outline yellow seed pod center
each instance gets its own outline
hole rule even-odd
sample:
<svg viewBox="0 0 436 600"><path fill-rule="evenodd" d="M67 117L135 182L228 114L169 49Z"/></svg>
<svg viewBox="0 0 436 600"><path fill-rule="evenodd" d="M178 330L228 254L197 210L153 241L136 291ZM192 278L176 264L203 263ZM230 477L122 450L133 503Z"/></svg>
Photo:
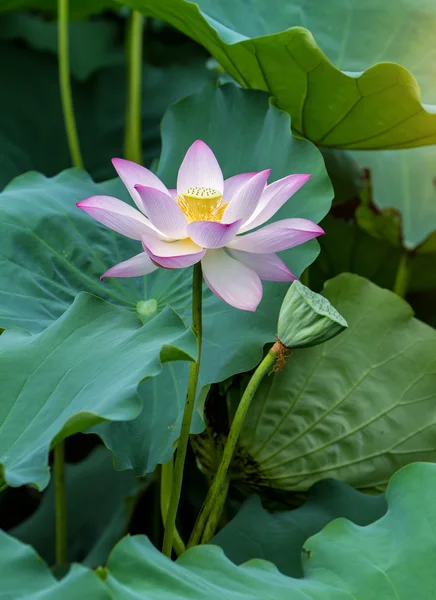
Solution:
<svg viewBox="0 0 436 600"><path fill-rule="evenodd" d="M192 187L183 191L183 193L178 195L176 199L181 209L184 213L188 222L203 221L212 221L219 222L222 218L227 204L223 202L223 197L220 191L213 188L203 187Z"/></svg>

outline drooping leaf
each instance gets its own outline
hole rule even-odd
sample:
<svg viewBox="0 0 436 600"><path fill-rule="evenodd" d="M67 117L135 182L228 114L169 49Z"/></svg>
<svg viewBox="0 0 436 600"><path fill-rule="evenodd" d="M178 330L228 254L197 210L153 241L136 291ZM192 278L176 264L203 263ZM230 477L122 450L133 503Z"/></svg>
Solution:
<svg viewBox="0 0 436 600"><path fill-rule="evenodd" d="M115 471L110 453L101 446L83 461L77 464L67 464L65 473L66 481L68 520L68 558L70 562L83 562L88 566L94 568L104 565L110 552L116 543L125 534L134 506L134 497L144 485L129 470L121 473ZM25 543L31 545L48 564L55 564L55 507L54 486L51 482L36 512L8 533Z"/></svg>
<svg viewBox="0 0 436 600"><path fill-rule="evenodd" d="M337 519L305 543L303 557L304 579L294 579L281 574L271 563L261 560L253 560L241 566L233 565L216 546L199 546L186 552L175 563L164 557L142 536L123 539L114 550L109 560L107 585L113 600L121 598L158 597L166 600L207 598L213 600L247 598L251 600L289 600L348 600L359 598L366 600L394 600L417 597L421 600L432 600L436 586L436 573L433 559L436 548L436 513L434 509L434 491L436 484L436 466L432 464L414 464L404 469L393 477L387 492L388 513L370 526L360 527L344 519Z"/></svg>
<svg viewBox="0 0 436 600"><path fill-rule="evenodd" d="M31 547L17 540L0 530L0 565L1 595L4 599L51 600L58 598L65 600L77 600L77 598L90 598L97 600L110 600L110 595L104 584L94 572L80 565L74 564L68 573L61 581L57 581L47 566Z"/></svg>
<svg viewBox="0 0 436 600"><path fill-rule="evenodd" d="M392 474L404 465L417 460L434 460L436 456L433 440L436 429L436 330L413 318L411 307L396 295L354 275L344 274L326 283L324 294L348 322L348 329L336 338L314 348L294 350L284 369L264 379L255 396L242 429L232 471L236 483L242 487L266 492L273 491L308 490L316 481L331 477L361 489L383 489ZM232 389L229 398L232 405L240 400L240 390Z"/></svg>
<svg viewBox="0 0 436 600"><path fill-rule="evenodd" d="M41 333L33 336L23 331L10 329L0 337L0 359L2 366L2 395L0 405L0 462L5 482L15 487L30 483L42 490L49 481L48 454L50 447L70 435L83 431L105 420L130 420L135 418L141 410L141 402L137 394L138 383L144 378L157 375L161 369L161 360L194 359L196 354L196 344L192 332L186 329L179 317L168 307L144 326L136 315L87 294L80 294L66 313Z"/></svg>
<svg viewBox="0 0 436 600"><path fill-rule="evenodd" d="M347 518L357 525L366 526L382 516L386 511L386 503L383 495L371 496L357 491L343 483L332 480L325 480L314 485L310 491L308 500L300 507L294 510L271 513L264 509L259 496L253 496L246 500L237 514L210 542L222 548L229 559L237 565L254 558L260 558L272 562L283 574L294 577L303 577L301 562L302 549L306 540L317 533L330 522L339 517Z"/></svg>
<svg viewBox="0 0 436 600"><path fill-rule="evenodd" d="M275 0L266 6L263 0L244 2L200 0L196 4L185 0L128 0L128 5L149 15L167 21L206 47L230 75L243 86L268 91L276 97L277 106L291 114L293 130L320 145L339 148L372 149L421 146L436 143L436 107L422 104L418 83L404 67L384 61L403 61L407 56L407 49L413 46L414 51L406 62L413 68L417 67L420 81L434 81L434 60L421 58L431 56L433 33L436 20L435 4L427 1L404 0L399 8L396 0L380 3L376 0L364 4L357 0L337 2L333 8L315 0L303 2ZM393 32L386 42L386 29ZM434 93L429 89L430 100L434 103Z"/></svg>

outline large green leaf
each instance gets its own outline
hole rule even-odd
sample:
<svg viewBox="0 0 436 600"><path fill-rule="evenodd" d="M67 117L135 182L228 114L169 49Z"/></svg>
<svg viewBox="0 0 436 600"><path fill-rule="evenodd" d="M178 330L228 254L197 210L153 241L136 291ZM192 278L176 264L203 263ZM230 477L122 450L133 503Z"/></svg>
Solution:
<svg viewBox="0 0 436 600"><path fill-rule="evenodd" d="M197 138L202 139L213 148L227 177L239 172L261 170L267 165L273 166L272 179L277 179L290 172L311 172L312 177L308 184L282 208L274 219L290 217L307 217L317 221L326 213L331 200L331 189L320 153L308 142L289 135L289 116L267 105L265 94L248 92L229 85L218 89L206 88L203 92L182 100L169 110L162 124L163 147L158 174L170 187L174 185L178 167L188 146ZM264 283L264 299L255 314L236 310L214 297L205 288L203 361L200 376L200 386L223 380L233 374L251 369L260 360L264 343L269 339L274 340L279 309L288 284ZM182 365L169 365L171 379L161 377L144 384L141 390L144 400L143 412L136 421L122 424L107 424L97 429L116 456L118 468L134 468L139 475L148 472L160 456L159 463L170 459L173 444L178 436L186 386L186 368ZM289 250L284 256L293 271L299 274L314 260L317 242ZM183 301L169 301L186 319L190 319L189 281L179 272L176 282ZM156 438L154 449L144 440L141 432L156 428L157 421L165 435ZM172 407L161 411L163 398L171 397ZM229 153L229 142L237 130L238 140ZM200 431L198 420L193 427L193 431Z"/></svg>
<svg viewBox="0 0 436 600"><path fill-rule="evenodd" d="M91 571L80 565L73 565L69 572L61 581L57 581L54 576L33 549L0 530L0 578L1 582L0 599L5 600L55 600L61 598L65 600L76 600L83 597L95 600L109 600L110 596L102 581Z"/></svg>
<svg viewBox="0 0 436 600"><path fill-rule="evenodd" d="M127 195L118 181L97 185L80 171L65 171L51 181L37 174L28 174L13 181L0 196L0 327L21 326L33 332L39 332L67 308L79 290L85 290L133 310L141 300L155 300L156 314L168 303L189 322L191 270L172 271L160 270L143 279L99 281L99 275L112 265L140 251L140 245L100 226L75 207L75 202L93 194L108 194L126 199ZM168 113L163 123L163 150L159 173L169 186L173 185L178 164L190 143L197 138L204 139L216 152L226 175L272 167L272 179L277 179L291 172L312 172L312 178L281 210L276 217L306 217L318 222L329 209L332 192L321 154L311 143L291 136L289 116L269 105L267 94L243 90L231 85L218 89L211 87L178 103ZM264 343L274 337L279 306L287 289L287 284L267 283L264 287L264 299L255 314L236 310L205 290L204 309L204 357L201 374L201 386L250 369L259 361ZM143 394L145 402L141 418L128 426L99 428L99 432L113 450L120 465L134 461L138 472L148 472L152 454L144 448L144 430L152 430L155 448L163 461L169 459L173 442L178 438L183 392L174 394L165 377L159 377L152 387L145 385ZM316 257L319 245L314 241L284 253L284 257L293 272L299 275ZM229 153L229 142L238 131L238 141ZM125 458L127 447L132 456Z"/></svg>
<svg viewBox="0 0 436 600"><path fill-rule="evenodd" d="M127 0L128 5L150 15L167 21L206 47L236 81L245 87L267 90L276 97L277 105L291 115L294 130L319 145L341 148L372 149L420 146L436 143L436 107L421 104L419 87L413 76L403 67L386 62L371 66L374 61L403 59L409 47L414 46L413 59L409 62L425 66L424 77L434 74L434 60L422 60L432 49L433 30L436 22L436 6L427 0L417 3L413 0L405 0L400 6L393 0L381 4L376 0L363 4L357 0L336 3L334 8L314 0L302 2L275 0L266 4L261 0L237 2L230 0L199 0L197 4L184 0ZM393 32L386 41L386 28ZM406 43L404 30L410 42ZM434 92L430 101L435 101Z"/></svg>
<svg viewBox="0 0 436 600"><path fill-rule="evenodd" d="M261 558L272 562L284 574L294 577L303 577L301 562L302 549L306 540L320 531L326 525L337 518L344 517L361 526L367 525L379 518L386 512L386 503L383 495L371 496L357 491L343 483L332 480L325 480L311 487L309 498L303 506L291 511L281 511L273 514L264 509L259 496L252 496L244 503L234 519L214 537L211 543L221 547L229 559L237 565L254 558Z"/></svg>
<svg viewBox="0 0 436 600"><path fill-rule="evenodd" d="M3 86L9 93L0 95L0 190L13 178L27 170L37 170L50 177L71 166L60 100L57 62L55 57L46 52L37 52L17 43L0 41L0 77ZM85 166L95 179L101 180L113 177L115 173L110 162L111 157L123 155L126 91L126 72L124 66L101 69L85 82L80 83L73 79L73 95L79 136L83 153ZM143 164L148 165L160 154L160 122L167 107L173 102L200 89L215 76L204 64L204 57L194 56L184 64L170 64L161 68L145 63L143 73L142 124ZM83 43L81 39L75 68L84 74L92 65L87 51L84 56ZM76 24L80 28L86 24Z"/></svg>
<svg viewBox="0 0 436 600"><path fill-rule="evenodd" d="M418 464L407 467L394 477L387 492L388 512L383 518L366 527L359 527L344 519L337 519L305 543L303 561L304 579L293 579L282 574L269 562L256 559L238 567L231 563L216 546L200 546L187 551L175 563L164 557L143 537L127 538L118 544L109 560L107 584L113 600L154 597L166 600L201 599L215 600L248 598L252 600L352 600L396 600L416 597L422 600L433 600L436 586L436 571L434 567L434 554L436 550L436 512L434 508L434 493L436 485L436 466L431 464Z"/></svg>
<svg viewBox="0 0 436 600"><path fill-rule="evenodd" d="M413 318L411 307L396 295L354 275L344 274L326 283L324 294L350 325L348 329L338 337L314 348L294 350L284 370L264 379L255 397L243 426L233 467L233 476L239 486L257 490L306 490L315 482L327 477L338 479L362 489L383 488L392 474L402 466L417 460L436 460L434 441L436 427L436 330ZM239 402L240 390L231 390L230 398L231 404Z"/></svg>
<svg viewBox="0 0 436 600"><path fill-rule="evenodd" d="M147 483L141 483L130 470L120 473L114 470L110 453L102 446L93 451L91 455L78 464L67 464L65 473L66 477L68 520L68 558L70 562L83 562L88 566L95 568L105 563L112 548L126 532L135 505L134 498ZM55 521L53 517L55 510L55 493L53 481L51 482L37 510L27 519L8 532L23 542L32 546L48 564L55 564Z"/></svg>
<svg viewBox="0 0 436 600"><path fill-rule="evenodd" d="M0 338L0 359L2 366L2 399L0 405L0 463L4 479L9 485L16 486L32 483L40 489L46 486L49 480L48 457L50 446L75 433L83 431L105 420L132 420L141 411L141 401L137 394L137 386L141 379L156 375L161 371L161 360L193 359L196 353L196 345L193 333L186 329L179 317L168 307L144 326L136 315L87 294L80 294L67 312L41 333L33 336L23 331L12 329L4 332Z"/></svg>

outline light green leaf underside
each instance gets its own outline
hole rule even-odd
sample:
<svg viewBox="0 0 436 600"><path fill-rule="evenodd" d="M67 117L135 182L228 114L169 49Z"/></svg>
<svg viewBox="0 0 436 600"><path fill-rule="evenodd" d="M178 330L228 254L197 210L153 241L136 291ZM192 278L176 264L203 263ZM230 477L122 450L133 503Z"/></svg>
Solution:
<svg viewBox="0 0 436 600"><path fill-rule="evenodd" d="M254 399L241 433L235 477L256 489L305 490L318 480L331 477L363 489L382 488L396 470L413 461L436 459L434 440L436 429L436 331L415 318L409 305L392 293L356 276L345 274L327 282L324 294L347 320L349 328L338 337L317 347L294 351L283 371L264 379ZM245 469L238 469L239 460Z"/></svg>
<svg viewBox="0 0 436 600"><path fill-rule="evenodd" d="M134 497L145 484L136 479L132 471L119 473L114 470L111 454L103 447L98 447L85 459L78 464L66 464L66 481L68 520L68 562L82 562L92 568L103 565L113 547L126 532L134 507ZM55 564L55 521L53 517L55 509L54 486L51 482L37 510L27 519L14 528L9 533L23 542L32 546L48 564Z"/></svg>
<svg viewBox="0 0 436 600"><path fill-rule="evenodd" d="M140 379L157 375L161 370L161 356L164 347L166 359L179 358L181 350L187 359L196 357L196 346L193 334L187 330L179 317L168 307L155 318L144 326L136 315L87 294L80 294L66 313L41 333L34 336L12 328L0 336L0 358L2 366L2 397L0 405L0 463L4 478L9 485L16 486L32 483L40 489L46 486L49 480L48 457L50 446L68 436L83 431L105 420L133 420L141 410L141 401L137 394L137 387ZM177 351L171 355L172 346Z"/></svg>
<svg viewBox="0 0 436 600"><path fill-rule="evenodd" d="M214 600L248 598L252 600L289 600L354 600L359 597L368 600L394 600L417 597L421 600L432 600L436 584L436 575L433 558L436 547L436 513L434 509L434 491L436 484L436 466L432 464L416 464L408 467L393 477L387 493L389 510L384 517L367 527L359 527L344 519L337 519L305 543L305 551L303 559L304 579L293 579L283 575L269 562L254 559L239 568L226 559L222 551L214 546L201 546L189 550L175 563L164 557L143 537L125 538L114 550L108 562L109 575L107 584L113 600L160 597L164 600L201 599Z"/></svg>
<svg viewBox="0 0 436 600"><path fill-rule="evenodd" d="M436 18L436 8L427 0L422 0L423 9L415 7L413 0L406 0L400 7L392 0L380 6L375 0L367 7L355 0L329 7L312 0L302 3L275 1L267 5L261 0L243 2L202 0L195 4L186 0L128 0L128 5L149 15L167 21L206 47L236 81L243 86L268 91L275 96L278 106L290 114L294 130L319 145L339 148L371 149L411 147L436 143L436 106L422 105L418 83L411 73L401 66L387 62L372 65L372 61L364 58L369 47L375 61L402 60L409 46L415 45L417 39L424 40L413 54L412 65L422 66L421 56L424 52L433 53L432 39ZM435 60L426 56L424 74L420 79L430 82ZM375 45L373 41L373 22L378 22ZM403 29L408 29L409 45L404 40ZM386 40L386 29L393 33ZM435 94L431 93L431 101L435 103Z"/></svg>
<svg viewBox="0 0 436 600"><path fill-rule="evenodd" d="M386 513L386 503L383 495L373 496L359 492L343 483L331 480L320 482L311 488L308 500L300 507L294 510L271 513L264 509L259 496L252 496L244 503L235 517L210 542L221 547L229 559L237 565L254 558L260 558L272 562L283 574L294 577L303 577L301 562L303 545L309 537L319 532L326 525L335 519L341 517L346 518L361 526L368 525Z"/></svg>

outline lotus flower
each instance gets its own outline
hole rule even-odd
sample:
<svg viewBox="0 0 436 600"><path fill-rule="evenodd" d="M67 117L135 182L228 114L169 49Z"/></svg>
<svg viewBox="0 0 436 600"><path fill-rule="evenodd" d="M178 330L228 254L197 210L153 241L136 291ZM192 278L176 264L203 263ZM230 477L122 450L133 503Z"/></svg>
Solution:
<svg viewBox="0 0 436 600"><path fill-rule="evenodd" d="M139 211L118 199L108 196L94 196L77 203L78 207L106 226L130 238L141 241L144 251L129 259L110 268L102 277L133 277L147 275L158 268L175 269L190 267L201 260L204 279L212 292L227 303L239 309L255 311L262 297L262 280L275 281L293 281L295 277L276 253L305 242L324 233L318 225L306 219L296 218L281 220L252 231L270 219L280 208L311 176L306 174L293 174L267 185L271 170L238 174L225 180L217 160L212 151L204 142L197 140L188 150L178 172L177 190L170 190L149 170L133 162L117 158L112 161L116 170L129 192Z"/></svg>

